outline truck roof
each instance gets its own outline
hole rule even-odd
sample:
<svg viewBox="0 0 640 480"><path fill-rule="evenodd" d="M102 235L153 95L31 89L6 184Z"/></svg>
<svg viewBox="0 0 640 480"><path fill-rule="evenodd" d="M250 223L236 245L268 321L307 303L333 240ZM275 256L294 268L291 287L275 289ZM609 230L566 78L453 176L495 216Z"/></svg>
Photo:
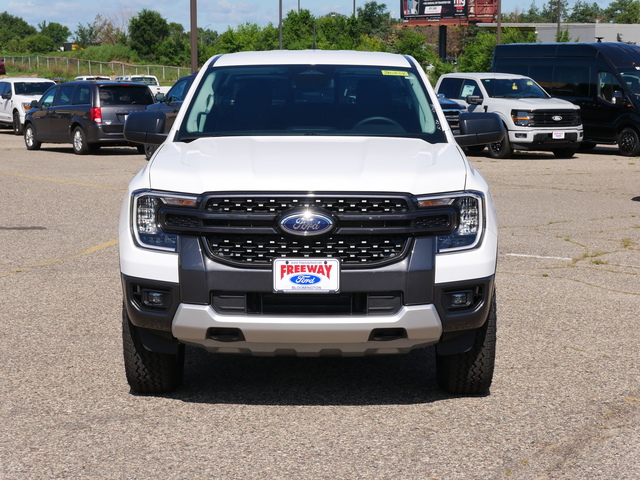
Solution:
<svg viewBox="0 0 640 480"><path fill-rule="evenodd" d="M530 79L530 77L518 74L489 72L487 73L467 73L463 72L461 73L451 73L442 75L441 78L462 78L482 80L483 79Z"/></svg>
<svg viewBox="0 0 640 480"><path fill-rule="evenodd" d="M505 44L496 46L494 52L494 56L557 57L593 57L600 51L617 66L626 65L630 66L634 61L636 66L640 64L640 46L618 42L591 42L589 43L538 43L516 44Z"/></svg>
<svg viewBox="0 0 640 480"><path fill-rule="evenodd" d="M242 52L221 55L213 57L209 60L208 65L223 66L248 65L307 65L311 64L340 65L379 65L383 67L409 68L413 66L404 55L379 52L332 51L318 50L298 50L294 51L284 50L274 51Z"/></svg>

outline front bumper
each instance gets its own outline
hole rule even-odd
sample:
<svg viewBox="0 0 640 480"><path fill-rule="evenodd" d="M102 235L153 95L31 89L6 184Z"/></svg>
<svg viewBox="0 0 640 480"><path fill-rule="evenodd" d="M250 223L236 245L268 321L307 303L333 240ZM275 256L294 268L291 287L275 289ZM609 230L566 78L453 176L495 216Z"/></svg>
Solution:
<svg viewBox="0 0 640 480"><path fill-rule="evenodd" d="M483 325L487 317L494 285L494 276L477 279L435 284L435 238L429 237L417 238L408 256L399 262L375 269L346 269L341 272L341 294L321 294L302 296L295 294L275 294L272 290L272 272L267 269L244 269L214 262L205 254L197 237L180 236L179 282L154 281L122 275L125 304L131 323L157 339L194 345L219 353L245 353L257 355L344 355L349 356L388 353L405 353L413 349L444 342L454 342ZM451 306L450 297L461 292L469 297L469 305ZM150 295L163 299L159 306L146 301ZM145 342L146 334L142 341L151 349L157 348L150 342Z"/></svg>

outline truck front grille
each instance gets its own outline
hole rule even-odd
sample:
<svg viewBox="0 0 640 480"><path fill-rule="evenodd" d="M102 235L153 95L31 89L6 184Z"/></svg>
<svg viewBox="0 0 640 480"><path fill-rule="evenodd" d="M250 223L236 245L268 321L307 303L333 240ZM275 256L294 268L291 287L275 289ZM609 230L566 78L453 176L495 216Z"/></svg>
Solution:
<svg viewBox="0 0 640 480"><path fill-rule="evenodd" d="M239 193L219 194L203 194L197 209L165 205L160 208L159 217L163 230L169 233L201 236L207 255L213 260L243 268L269 268L274 258L296 257L301 258L339 258L343 268L373 268L402 260L410 250L413 238L417 236L449 234L457 224L458 212L454 206L439 206L418 210L408 194L285 194L245 194ZM300 209L318 212L331 218L334 226L327 233L314 236L295 235L282 229L278 222L282 217Z"/></svg>
<svg viewBox="0 0 640 480"><path fill-rule="evenodd" d="M581 124L580 116L575 111L560 110L556 111L552 110L541 110L532 112L530 126L536 127L576 126Z"/></svg>

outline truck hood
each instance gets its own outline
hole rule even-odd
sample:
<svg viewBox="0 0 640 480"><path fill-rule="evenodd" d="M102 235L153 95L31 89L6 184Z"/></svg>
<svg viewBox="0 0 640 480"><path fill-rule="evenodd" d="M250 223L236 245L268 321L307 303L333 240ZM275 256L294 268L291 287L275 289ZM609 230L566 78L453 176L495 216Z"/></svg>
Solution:
<svg viewBox="0 0 640 480"><path fill-rule="evenodd" d="M504 109L510 109L521 108L527 110L547 109L558 110L579 110L578 106L570 102L561 99L553 98L491 98L490 103L494 110L499 109L499 106L504 105Z"/></svg>
<svg viewBox="0 0 640 480"><path fill-rule="evenodd" d="M305 192L326 191L408 192L415 194L460 191L465 188L468 165L458 146L454 144L430 144L420 139L369 137L220 137L199 139L190 143L166 142L157 152L147 169L150 189L198 194L209 191L301 191Z"/></svg>

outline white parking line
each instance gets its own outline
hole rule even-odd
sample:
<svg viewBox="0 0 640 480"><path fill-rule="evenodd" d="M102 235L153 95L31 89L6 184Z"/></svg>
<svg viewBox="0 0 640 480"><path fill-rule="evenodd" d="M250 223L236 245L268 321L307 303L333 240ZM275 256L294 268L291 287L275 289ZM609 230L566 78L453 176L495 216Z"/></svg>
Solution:
<svg viewBox="0 0 640 480"><path fill-rule="evenodd" d="M547 259L552 259L570 261L574 259L570 258L560 257L547 256L531 255L525 254L507 253L506 256L526 257L530 258Z"/></svg>

